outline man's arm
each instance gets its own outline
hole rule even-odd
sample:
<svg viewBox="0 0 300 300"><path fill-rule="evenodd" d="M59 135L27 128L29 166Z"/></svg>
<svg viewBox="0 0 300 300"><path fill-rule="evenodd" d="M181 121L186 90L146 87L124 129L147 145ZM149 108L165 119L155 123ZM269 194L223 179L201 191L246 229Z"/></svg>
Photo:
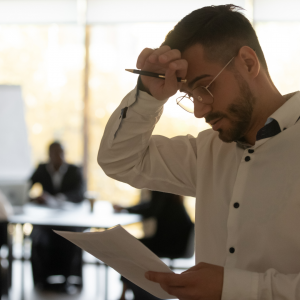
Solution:
<svg viewBox="0 0 300 300"><path fill-rule="evenodd" d="M164 102L159 101L144 92L140 92L136 100L136 88L124 98L121 104L113 114L110 119L106 127L101 143L98 156L98 162L107 175L119 181L125 182L137 188L144 188L178 194L195 196L196 176L196 153L195 138L188 136L177 137L171 139L161 136L152 136L152 132L161 115L163 108L162 106ZM122 118L122 110L127 106L126 118Z"/></svg>
<svg viewBox="0 0 300 300"><path fill-rule="evenodd" d="M204 299L219 300L279 300L283 299L290 300L300 300L300 274L284 274L280 273L274 269L270 269L263 273L251 272L238 269L226 268L205 263L200 263L181 274L176 274L153 272L147 272L145 275L147 279L159 283L164 290L180 299L189 300L200 300Z"/></svg>
<svg viewBox="0 0 300 300"><path fill-rule="evenodd" d="M176 137L171 139L161 136L152 136L152 132L162 113L164 104L167 98L175 93L179 87L176 76L179 76L174 69L173 73L161 63L153 63L154 69L149 69L150 61L144 64L150 71L163 72L166 74L166 80L151 78L145 78L143 83L151 94L135 89L126 96L108 121L101 143L98 156L98 162L106 174L115 179L129 184L137 188L146 188L173 193L186 195L195 196L196 167L196 142L194 138L190 136L182 137ZM177 51L168 54L172 57L170 64L174 63L174 56L179 68L182 68L183 61L179 59ZM163 50L169 52L170 48L165 46ZM152 53L159 54L160 49ZM185 78L186 68L184 73L181 77ZM150 49L146 49L148 57Z"/></svg>

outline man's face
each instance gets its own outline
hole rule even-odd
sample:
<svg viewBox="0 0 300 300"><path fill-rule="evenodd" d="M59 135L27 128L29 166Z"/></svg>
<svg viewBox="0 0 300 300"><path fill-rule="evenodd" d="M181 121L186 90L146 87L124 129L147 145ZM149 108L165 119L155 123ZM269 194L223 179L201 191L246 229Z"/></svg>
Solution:
<svg viewBox="0 0 300 300"><path fill-rule="evenodd" d="M219 132L219 138L225 142L231 142L242 138L250 128L251 124L253 110L255 102L255 98L250 89L248 84L238 71L233 67L234 59L230 64L209 87L210 92L214 95L214 101L212 105L204 104L195 100L194 105L194 113L197 118L205 118L206 122L210 124L214 130ZM222 70L223 66L218 63L208 62L204 55L203 47L198 44L189 48L182 53L182 58L188 60L187 84L182 86L182 90L189 92L198 85L207 86L218 73ZM193 82L193 86L188 86L189 82ZM196 81L193 79L200 78Z"/></svg>
<svg viewBox="0 0 300 300"><path fill-rule="evenodd" d="M50 148L49 153L50 162L53 164L54 167L59 168L64 162L64 149L59 145L54 145Z"/></svg>

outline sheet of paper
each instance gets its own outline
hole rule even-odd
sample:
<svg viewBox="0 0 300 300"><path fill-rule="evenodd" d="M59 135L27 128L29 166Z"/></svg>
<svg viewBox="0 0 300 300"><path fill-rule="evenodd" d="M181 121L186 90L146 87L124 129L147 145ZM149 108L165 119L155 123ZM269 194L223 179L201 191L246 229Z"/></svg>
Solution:
<svg viewBox="0 0 300 300"><path fill-rule="evenodd" d="M92 232L80 233L76 232L54 231L58 234L67 239L79 247L88 252L114 269L126 278L158 298L165 299L174 299L177 298L164 291L159 284L147 280L144 275L146 271L155 271L169 273L173 273L166 264L165 264L150 250L130 234L122 227L119 225L108 230L101 232Z"/></svg>

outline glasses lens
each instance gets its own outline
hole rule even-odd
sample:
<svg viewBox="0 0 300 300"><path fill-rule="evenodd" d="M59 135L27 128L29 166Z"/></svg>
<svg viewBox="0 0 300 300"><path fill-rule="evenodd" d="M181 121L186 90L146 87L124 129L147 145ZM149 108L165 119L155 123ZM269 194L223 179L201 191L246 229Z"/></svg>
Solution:
<svg viewBox="0 0 300 300"><path fill-rule="evenodd" d="M194 101L200 101L201 103L208 104L212 104L213 102L213 96L209 90L205 87L203 86L199 86L193 90L193 97Z"/></svg>
<svg viewBox="0 0 300 300"><path fill-rule="evenodd" d="M179 106L188 112L193 113L194 113L194 104L192 100L186 96L178 97L176 101Z"/></svg>

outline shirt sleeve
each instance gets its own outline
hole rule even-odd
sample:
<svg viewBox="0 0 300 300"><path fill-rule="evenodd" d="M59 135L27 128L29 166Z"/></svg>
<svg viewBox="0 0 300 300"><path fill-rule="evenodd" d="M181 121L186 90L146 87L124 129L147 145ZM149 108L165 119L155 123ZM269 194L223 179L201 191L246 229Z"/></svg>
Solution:
<svg viewBox="0 0 300 300"><path fill-rule="evenodd" d="M274 269L270 269L263 273L252 272L236 269L224 268L224 280L223 285L222 300L279 300L283 299L290 300L300 300L300 274L284 274L280 273Z"/></svg>
<svg viewBox="0 0 300 300"><path fill-rule="evenodd" d="M107 175L119 181L125 182L137 188L146 188L154 190L190 196L195 196L196 176L196 142L195 138L189 135L170 139L162 136L152 135L155 125L159 120L163 111L163 106L166 101L159 101L150 95L135 88L122 101L120 105L112 115L107 124L100 146L98 157L98 162Z"/></svg>

